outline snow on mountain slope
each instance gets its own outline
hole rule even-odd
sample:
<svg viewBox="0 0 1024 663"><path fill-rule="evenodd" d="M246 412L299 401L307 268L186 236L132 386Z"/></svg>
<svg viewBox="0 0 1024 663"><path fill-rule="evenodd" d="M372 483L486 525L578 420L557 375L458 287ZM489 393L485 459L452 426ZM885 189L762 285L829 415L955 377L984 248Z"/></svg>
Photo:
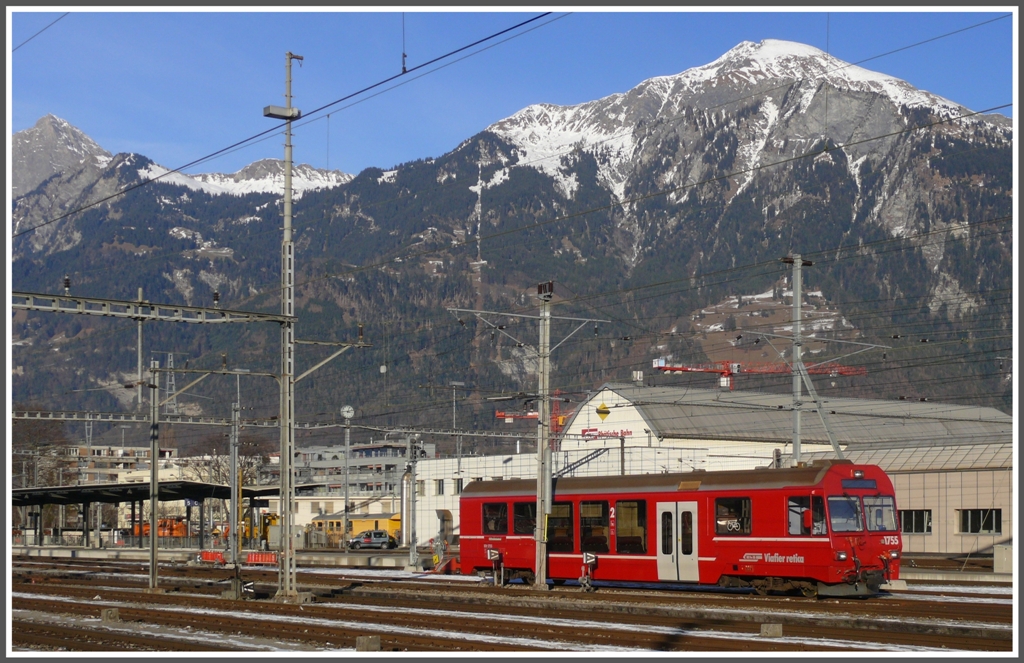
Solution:
<svg viewBox="0 0 1024 663"><path fill-rule="evenodd" d="M572 189L561 170L561 157L579 148L599 155L599 179L621 201L630 170L629 166L639 146L636 129L643 122L675 116L696 96L720 91L734 99L742 98L744 90L768 81L778 81L797 86L800 92L798 105L789 108L787 114L806 109L823 83L841 89L875 93L890 99L895 106L925 106L940 114L958 115L967 110L958 104L917 88L902 80L838 60L811 46L789 41L767 39L759 43L742 42L713 62L675 75L651 78L625 93L614 94L598 100L567 107L545 104L532 105L486 128L519 148L518 166L531 166L555 178L569 196ZM762 124L757 139L763 147L782 109L769 102L762 110ZM756 154L746 154L745 167L756 163Z"/></svg>
<svg viewBox="0 0 1024 663"><path fill-rule="evenodd" d="M234 174L214 173L191 175L175 172L168 174L169 170L155 164L139 170L140 176L147 179L155 179L170 184L185 186L193 190L201 190L212 195L244 195L250 193L282 193L284 186L284 163L270 158L252 163ZM354 176L338 171L326 171L317 169L305 164L294 165L292 176L293 198L297 200L307 191L327 189L342 185L352 180Z"/></svg>
<svg viewBox="0 0 1024 663"><path fill-rule="evenodd" d="M265 159L253 163L233 174L210 173L191 176L193 180L199 183L211 193L220 194L242 195L255 192L282 193L284 185L284 162L273 159ZM338 171L320 170L306 164L293 165L292 180L293 196L296 200L308 191L333 188L345 184L353 179L352 175Z"/></svg>

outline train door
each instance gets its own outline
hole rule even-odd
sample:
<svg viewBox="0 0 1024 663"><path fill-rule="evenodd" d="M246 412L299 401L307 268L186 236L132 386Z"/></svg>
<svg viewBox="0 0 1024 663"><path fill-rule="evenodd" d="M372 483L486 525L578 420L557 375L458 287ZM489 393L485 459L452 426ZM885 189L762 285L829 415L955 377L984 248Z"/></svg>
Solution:
<svg viewBox="0 0 1024 663"><path fill-rule="evenodd" d="M697 515L697 502L658 502L657 506L658 556L658 580L671 581L699 582L698 558Z"/></svg>

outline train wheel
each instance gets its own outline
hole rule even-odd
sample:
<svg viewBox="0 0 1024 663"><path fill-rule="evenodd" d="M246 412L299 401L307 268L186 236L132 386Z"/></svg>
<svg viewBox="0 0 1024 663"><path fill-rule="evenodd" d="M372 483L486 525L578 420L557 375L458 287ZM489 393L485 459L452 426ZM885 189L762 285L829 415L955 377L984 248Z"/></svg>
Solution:
<svg viewBox="0 0 1024 663"><path fill-rule="evenodd" d="M803 596L807 598L816 598L818 594L816 585L809 584L804 586L800 587L800 591Z"/></svg>

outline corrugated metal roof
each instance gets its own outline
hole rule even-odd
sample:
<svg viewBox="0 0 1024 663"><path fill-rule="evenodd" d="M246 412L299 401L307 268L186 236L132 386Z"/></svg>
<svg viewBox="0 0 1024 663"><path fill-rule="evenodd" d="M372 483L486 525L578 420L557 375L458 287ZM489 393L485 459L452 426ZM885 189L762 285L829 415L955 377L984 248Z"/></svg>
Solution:
<svg viewBox="0 0 1024 663"><path fill-rule="evenodd" d="M950 446L935 446L924 452L919 448L853 450L849 449L845 452L846 458L857 464L873 464L881 467L890 474L931 471L951 471L997 469L1013 469L1013 443L1002 444L977 444ZM801 460L807 462L830 457L828 452L801 454ZM783 460L788 463L788 454Z"/></svg>
<svg viewBox="0 0 1024 663"><path fill-rule="evenodd" d="M926 402L839 398L827 398L821 404L838 442L848 448L877 448L997 444L1011 442L1013 433L1013 417L992 408ZM791 395L744 391L728 391L682 387L648 387L619 384L603 386L635 405L657 436L670 439L708 439L775 442L792 441L793 420ZM801 439L809 444L828 444L828 438L814 403L805 396L801 425Z"/></svg>

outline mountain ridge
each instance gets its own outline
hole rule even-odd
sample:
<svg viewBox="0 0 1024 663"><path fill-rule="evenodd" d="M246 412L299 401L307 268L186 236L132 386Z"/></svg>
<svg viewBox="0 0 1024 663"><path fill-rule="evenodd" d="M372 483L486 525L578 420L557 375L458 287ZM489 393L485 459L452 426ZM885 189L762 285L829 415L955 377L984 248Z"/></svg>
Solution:
<svg viewBox="0 0 1024 663"><path fill-rule="evenodd" d="M856 89L794 74L823 71L833 64L816 49L803 56L781 41L735 47L712 69L647 80L631 90L575 106L533 105L493 124L442 155L388 168L367 168L341 185L308 189L294 207L297 307L305 338L347 339L358 322L378 344L345 360L351 368L318 385L317 403L341 399L380 414L414 398L415 388L400 397L380 386L380 365L412 384L442 384L451 379L529 393L535 367L528 349L469 329L465 339L445 325L445 307L522 311L529 288L549 279L592 302L595 293L615 293L595 316L612 319L612 331L595 335L594 348L565 346L558 359L562 388L579 390L644 369L659 355L697 363L718 352L690 317L732 296L781 290L779 257L796 252L816 260L806 277L861 341L894 346L887 336L918 328L957 339L958 346L926 344L889 352L921 362L899 372L883 361L862 381L841 377L833 387L873 397L901 395L977 397L1006 409L1013 395L1009 384L989 370L988 358L1007 352L997 340L1013 332L1004 292L1012 292L1012 229L999 219L1012 218L1012 123L996 115L948 122L949 100L914 107L899 99L931 99L853 71L850 79L871 78ZM209 303L216 290L224 307L279 311L280 191L215 195L204 189L222 181L212 177L202 185L159 181L16 240L12 272L20 290L50 291L65 272L73 276L75 292L131 300L141 286L151 301ZM77 201L117 192L159 167L139 155L115 155L98 180L89 171L55 176L15 202L15 223L48 218ZM271 372L273 337L249 329L233 335L153 329L155 343L219 362L219 352ZM48 384L75 384L72 374L55 370L42 354L14 381L20 398L43 392ZM86 332L56 321L40 328L18 321L14 339L41 350ZM133 351L91 336L117 357L118 367L85 361L83 378L108 385L119 372L130 373ZM281 165L272 161L247 165L249 179L273 178ZM692 90L677 79L688 74L695 81Z"/></svg>

